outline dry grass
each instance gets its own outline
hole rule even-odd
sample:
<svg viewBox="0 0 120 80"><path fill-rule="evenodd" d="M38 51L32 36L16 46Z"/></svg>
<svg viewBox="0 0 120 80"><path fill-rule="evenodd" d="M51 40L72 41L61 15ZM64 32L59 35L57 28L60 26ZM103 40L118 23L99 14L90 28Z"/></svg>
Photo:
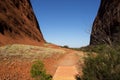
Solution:
<svg viewBox="0 0 120 80"><path fill-rule="evenodd" d="M9 45L1 47L0 48L0 58L11 57L17 57L21 58L34 59L41 58L42 59L47 58L53 55L54 54L63 54L66 52L64 50L58 49L49 48L43 47L34 46L28 45L14 44L13 45Z"/></svg>

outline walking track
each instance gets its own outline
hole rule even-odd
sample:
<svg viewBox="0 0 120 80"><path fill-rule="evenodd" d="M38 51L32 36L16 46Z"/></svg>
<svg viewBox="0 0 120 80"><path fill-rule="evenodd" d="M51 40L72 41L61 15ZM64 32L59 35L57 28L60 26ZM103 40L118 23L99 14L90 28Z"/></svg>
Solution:
<svg viewBox="0 0 120 80"><path fill-rule="evenodd" d="M76 66L79 60L79 57L75 54L77 53L73 52L71 53L66 54L61 60L60 60L58 65L59 65L53 77L53 80L75 80L75 77L77 73L78 75L77 67L78 66Z"/></svg>

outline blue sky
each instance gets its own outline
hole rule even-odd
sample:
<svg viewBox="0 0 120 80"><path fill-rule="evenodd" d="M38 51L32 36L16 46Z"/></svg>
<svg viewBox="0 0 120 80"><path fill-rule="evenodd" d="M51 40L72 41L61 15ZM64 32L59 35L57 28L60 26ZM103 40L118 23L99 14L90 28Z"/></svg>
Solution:
<svg viewBox="0 0 120 80"><path fill-rule="evenodd" d="M31 1L33 8L35 14L39 23L40 27L41 30L46 41L52 43L63 46L64 45L68 45L70 47L79 47L88 45L90 40L90 34L92 25L95 18L97 14L98 9L100 4L100 0L31 0Z"/></svg>

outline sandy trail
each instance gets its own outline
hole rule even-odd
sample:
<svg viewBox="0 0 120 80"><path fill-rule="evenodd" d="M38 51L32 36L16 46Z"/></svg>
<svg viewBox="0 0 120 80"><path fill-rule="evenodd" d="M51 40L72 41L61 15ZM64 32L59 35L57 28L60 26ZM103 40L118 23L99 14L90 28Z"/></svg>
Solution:
<svg viewBox="0 0 120 80"><path fill-rule="evenodd" d="M53 77L53 80L75 80L75 76L78 72L76 66L79 60L79 58L76 54L75 52L71 52L67 54L60 60L58 65L59 65Z"/></svg>

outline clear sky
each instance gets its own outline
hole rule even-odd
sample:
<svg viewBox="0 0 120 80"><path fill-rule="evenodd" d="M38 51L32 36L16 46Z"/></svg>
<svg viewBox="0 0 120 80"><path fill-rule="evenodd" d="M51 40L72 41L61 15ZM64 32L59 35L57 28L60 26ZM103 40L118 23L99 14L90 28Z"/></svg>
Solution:
<svg viewBox="0 0 120 80"><path fill-rule="evenodd" d="M33 8L35 14L39 23L40 27L41 30L46 41L52 43L59 45L68 45L70 47L79 47L88 45L90 40L90 34L92 25L95 18L97 14L98 9L100 4L100 0L31 0L31 1Z"/></svg>

